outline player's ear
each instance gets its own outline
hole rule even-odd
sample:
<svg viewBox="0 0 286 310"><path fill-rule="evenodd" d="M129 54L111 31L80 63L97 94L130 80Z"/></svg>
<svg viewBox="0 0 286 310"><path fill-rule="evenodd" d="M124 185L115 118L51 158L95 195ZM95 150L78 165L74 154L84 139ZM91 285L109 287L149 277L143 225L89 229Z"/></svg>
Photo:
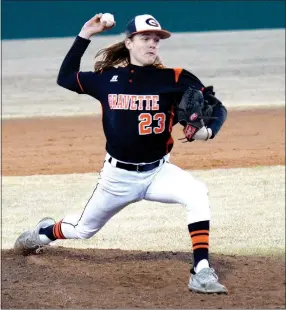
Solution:
<svg viewBox="0 0 286 310"><path fill-rule="evenodd" d="M129 51L131 49L131 45L132 41L130 38L126 38L125 41L125 46Z"/></svg>

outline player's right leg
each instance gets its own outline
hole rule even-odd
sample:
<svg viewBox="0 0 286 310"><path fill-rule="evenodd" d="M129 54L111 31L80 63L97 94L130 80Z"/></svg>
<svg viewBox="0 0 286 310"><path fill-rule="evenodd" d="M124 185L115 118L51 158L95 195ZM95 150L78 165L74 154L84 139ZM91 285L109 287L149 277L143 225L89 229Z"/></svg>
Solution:
<svg viewBox="0 0 286 310"><path fill-rule="evenodd" d="M158 173L152 183L147 190L144 199L166 203L178 203L185 206L187 210L187 226L191 238L193 250L193 268L192 268L188 286L190 290L203 293L227 293L227 289L223 285L218 282L218 278L213 268L210 268L209 259L209 243L210 221L211 217L209 199L207 186L202 182L194 178L191 174L172 164L167 162Z"/></svg>

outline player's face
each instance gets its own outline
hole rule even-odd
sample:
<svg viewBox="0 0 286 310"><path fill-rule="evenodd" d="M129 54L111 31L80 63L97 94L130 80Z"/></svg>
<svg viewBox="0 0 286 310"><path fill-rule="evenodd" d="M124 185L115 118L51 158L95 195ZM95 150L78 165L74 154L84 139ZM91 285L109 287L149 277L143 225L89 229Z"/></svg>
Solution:
<svg viewBox="0 0 286 310"><path fill-rule="evenodd" d="M134 35L131 39L126 39L126 46L130 53L130 60L131 64L140 66L144 66L153 64L158 56L159 44L160 38L158 34L150 32L139 34Z"/></svg>

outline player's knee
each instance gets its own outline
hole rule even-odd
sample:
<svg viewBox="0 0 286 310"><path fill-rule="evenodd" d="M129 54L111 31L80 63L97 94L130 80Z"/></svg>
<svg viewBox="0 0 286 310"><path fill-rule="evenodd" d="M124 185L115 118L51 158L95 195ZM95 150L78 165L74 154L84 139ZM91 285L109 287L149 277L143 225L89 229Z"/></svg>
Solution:
<svg viewBox="0 0 286 310"><path fill-rule="evenodd" d="M210 220L211 216L209 199L208 194L208 189L205 183L201 182L202 181L197 181L196 187L194 191L193 190L193 195L189 195L189 199L187 201L186 205L187 211L188 223L198 222L203 221Z"/></svg>
<svg viewBox="0 0 286 310"><path fill-rule="evenodd" d="M192 184L192 186L186 193L186 199L189 201L201 201L199 200L206 198L204 197L208 197L208 189L207 185L203 182L198 180L196 180L196 182Z"/></svg>
<svg viewBox="0 0 286 310"><path fill-rule="evenodd" d="M197 185L196 185L198 193L198 194L203 195L208 195L208 189L207 185L203 182L199 180L197 180Z"/></svg>
<svg viewBox="0 0 286 310"><path fill-rule="evenodd" d="M209 208L208 188L204 182L200 181L197 180L193 185L192 189L188 191L185 195L184 199L184 203L187 207L187 209L191 209L198 208L201 210L205 208Z"/></svg>
<svg viewBox="0 0 286 310"><path fill-rule="evenodd" d="M95 235L98 231L99 229L92 230L86 229L85 228L85 227L80 226L76 229L77 231L77 235L78 239L88 239Z"/></svg>

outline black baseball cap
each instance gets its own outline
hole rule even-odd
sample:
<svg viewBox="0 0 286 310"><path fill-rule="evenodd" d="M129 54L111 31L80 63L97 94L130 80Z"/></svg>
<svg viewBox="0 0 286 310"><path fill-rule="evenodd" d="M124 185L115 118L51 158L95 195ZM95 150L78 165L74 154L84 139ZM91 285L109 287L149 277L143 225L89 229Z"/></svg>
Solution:
<svg viewBox="0 0 286 310"><path fill-rule="evenodd" d="M158 34L161 38L162 39L166 39L170 37L171 33L166 30L163 30L160 25L160 24L153 16L148 14L143 14L145 15L139 15L130 21L128 23L126 27L126 37L130 37L135 34L139 33L150 32L154 32Z"/></svg>

